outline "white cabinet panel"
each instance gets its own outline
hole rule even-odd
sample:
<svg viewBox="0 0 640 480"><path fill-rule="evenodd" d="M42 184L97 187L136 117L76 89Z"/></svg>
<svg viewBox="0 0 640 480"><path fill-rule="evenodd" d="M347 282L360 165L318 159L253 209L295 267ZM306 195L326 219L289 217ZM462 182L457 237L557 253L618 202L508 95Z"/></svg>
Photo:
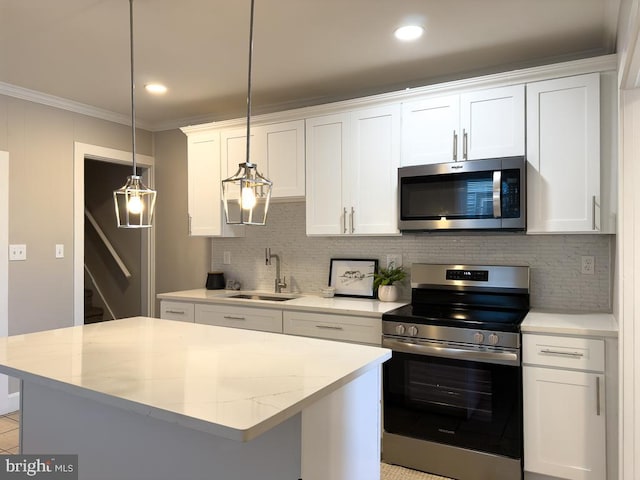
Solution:
<svg viewBox="0 0 640 480"><path fill-rule="evenodd" d="M592 232L600 230L600 96L599 73L544 81L527 84L527 95L528 229L529 233L560 232Z"/></svg>
<svg viewBox="0 0 640 480"><path fill-rule="evenodd" d="M306 218L308 235L394 235L399 233L397 227L397 168L399 164L400 141L400 105L391 105L308 119L306 124L307 184Z"/></svg>
<svg viewBox="0 0 640 480"><path fill-rule="evenodd" d="M605 374L605 345L603 339L547 335L525 334L523 338L523 362L524 462L525 472L571 480L602 480L606 478L606 443Z"/></svg>
<svg viewBox="0 0 640 480"><path fill-rule="evenodd" d="M459 126L459 95L434 97L421 100L403 103L402 108L402 166L439 163L448 162L456 160Z"/></svg>
<svg viewBox="0 0 640 480"><path fill-rule="evenodd" d="M222 221L220 173L220 144L218 132L210 132L205 134L192 135L188 136L188 200L189 234L195 236L214 236L222 234Z"/></svg>
<svg viewBox="0 0 640 480"><path fill-rule="evenodd" d="M524 436L525 452L524 459L526 471L572 480L602 480L606 478L605 442L604 375L584 372L525 366L523 370L524 386Z"/></svg>
<svg viewBox="0 0 640 480"><path fill-rule="evenodd" d="M226 327L282 333L282 311L275 309L268 309L209 304L195 304L195 323Z"/></svg>
<svg viewBox="0 0 640 480"><path fill-rule="evenodd" d="M160 318L170 320L174 320L188 322L194 322L194 304L192 303L161 300L161 314Z"/></svg>
<svg viewBox="0 0 640 480"><path fill-rule="evenodd" d="M381 342L381 322L379 318L337 315L321 313L285 311L283 313L283 331L287 334L321 338L380 346Z"/></svg>
<svg viewBox="0 0 640 480"><path fill-rule="evenodd" d="M523 84L475 91L456 95L427 98L404 103L402 107L402 166L406 166L525 155L525 88Z"/></svg>
<svg viewBox="0 0 640 480"><path fill-rule="evenodd" d="M524 85L516 85L507 87L476 91L461 95L461 119L463 159L470 160L524 155L525 149L525 98Z"/></svg>

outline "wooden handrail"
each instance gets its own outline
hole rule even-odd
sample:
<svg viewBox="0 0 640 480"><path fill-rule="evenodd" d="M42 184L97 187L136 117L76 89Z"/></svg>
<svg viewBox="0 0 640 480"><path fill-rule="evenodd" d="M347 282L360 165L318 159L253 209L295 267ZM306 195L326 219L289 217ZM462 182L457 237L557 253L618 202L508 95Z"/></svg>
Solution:
<svg viewBox="0 0 640 480"><path fill-rule="evenodd" d="M113 258L126 278L131 278L132 275L117 252L95 219L85 206L85 215L89 221L96 231L98 235Z"/></svg>

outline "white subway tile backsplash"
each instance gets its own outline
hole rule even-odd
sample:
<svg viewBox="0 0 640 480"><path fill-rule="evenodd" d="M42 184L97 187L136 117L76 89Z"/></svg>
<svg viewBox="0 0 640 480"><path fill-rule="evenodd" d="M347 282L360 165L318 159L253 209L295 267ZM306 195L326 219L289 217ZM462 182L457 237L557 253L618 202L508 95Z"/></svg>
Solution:
<svg viewBox="0 0 640 480"><path fill-rule="evenodd" d="M275 265L265 266L264 249L270 246L272 253L280 255L282 275L286 275L290 291L317 292L328 283L330 258L376 258L384 266L387 254L402 254L403 265L409 269L412 263L445 263L526 265L531 267L531 303L533 307L551 309L608 312L611 308L611 275L613 235L549 235L493 234L460 235L419 233L393 237L307 237L305 231L305 203L284 203L271 205L267 225L263 227L247 227L245 238L215 238L211 240L212 257L211 270L225 272L226 279L240 280L244 289L272 290L275 276ZM595 275L581 275L581 255L593 255L595 259ZM223 264L224 251L231 252L231 265ZM405 298L410 297L410 289L406 281L402 291Z"/></svg>

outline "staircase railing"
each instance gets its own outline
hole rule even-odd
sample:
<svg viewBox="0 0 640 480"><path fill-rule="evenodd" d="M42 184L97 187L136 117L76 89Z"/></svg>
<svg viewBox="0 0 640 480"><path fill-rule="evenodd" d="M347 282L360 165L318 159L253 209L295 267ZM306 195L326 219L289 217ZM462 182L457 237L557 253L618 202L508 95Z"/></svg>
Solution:
<svg viewBox="0 0 640 480"><path fill-rule="evenodd" d="M123 274L127 278L131 278L132 275L128 269L103 231L95 219L85 206L85 215L97 233L99 237L119 267ZM85 267L86 270L86 264Z"/></svg>
<svg viewBox="0 0 640 480"><path fill-rule="evenodd" d="M87 274L91 280L93 286L95 290L98 294L103 304L107 310L111 318L115 320L116 318L115 314L110 306L101 290L96 282L95 278L86 264L84 264L84 269Z"/></svg>

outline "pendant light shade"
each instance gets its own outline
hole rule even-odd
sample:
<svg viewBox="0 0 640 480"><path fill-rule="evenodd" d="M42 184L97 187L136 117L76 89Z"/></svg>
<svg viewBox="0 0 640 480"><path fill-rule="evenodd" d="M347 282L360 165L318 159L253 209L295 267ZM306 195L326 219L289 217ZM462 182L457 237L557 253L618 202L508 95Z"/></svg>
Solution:
<svg viewBox="0 0 640 480"><path fill-rule="evenodd" d="M114 191L114 196L117 224L119 228L147 228L151 226L153 212L155 207L156 191L148 188L142 181L141 177L136 175L128 176L126 184L119 189Z"/></svg>
<svg viewBox="0 0 640 480"><path fill-rule="evenodd" d="M238 171L232 176L222 181L222 185L224 209L227 223L234 224L265 225L271 196L272 182L259 173L255 164L247 162L239 165Z"/></svg>
<svg viewBox="0 0 640 480"><path fill-rule="evenodd" d="M251 0L249 40L249 60L248 71L247 104L246 161L240 164L237 172L232 176L222 181L222 193L226 222L228 224L265 225L271 197L272 182L257 171L257 165L250 161L250 142L251 92L253 41L254 6L255 0Z"/></svg>
<svg viewBox="0 0 640 480"><path fill-rule="evenodd" d="M152 222L156 197L156 191L149 188L142 182L142 178L137 174L136 161L135 91L134 74L133 22L133 0L129 0L130 38L130 68L131 90L131 126L132 148L132 161L133 173L127 179L126 184L113 192L117 224L118 228L148 228L152 226Z"/></svg>

